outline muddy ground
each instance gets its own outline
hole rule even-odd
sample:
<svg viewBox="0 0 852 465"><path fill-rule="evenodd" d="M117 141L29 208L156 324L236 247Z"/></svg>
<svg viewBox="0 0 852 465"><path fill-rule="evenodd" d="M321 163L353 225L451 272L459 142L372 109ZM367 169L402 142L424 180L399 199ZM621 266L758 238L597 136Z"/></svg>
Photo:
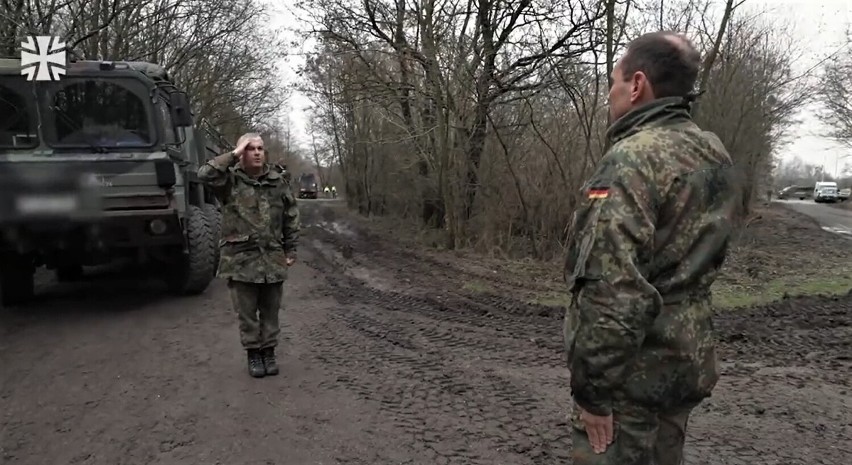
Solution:
<svg viewBox="0 0 852 465"><path fill-rule="evenodd" d="M561 307L529 297L559 291L549 267L522 267L460 254L406 250L406 241L390 240L323 201L301 203L305 222L300 259L288 282L280 353L281 375L258 380L248 377L224 283L216 281L203 297L175 299L165 295L153 281L96 278L75 285L44 283L38 303L0 316L0 464L567 464L572 441L566 418L570 402L560 339ZM713 397L702 405L691 420L687 449L687 464L844 464L852 454L852 403L848 375L852 361L852 297L789 299L776 305L720 312L716 320L725 372Z"/></svg>

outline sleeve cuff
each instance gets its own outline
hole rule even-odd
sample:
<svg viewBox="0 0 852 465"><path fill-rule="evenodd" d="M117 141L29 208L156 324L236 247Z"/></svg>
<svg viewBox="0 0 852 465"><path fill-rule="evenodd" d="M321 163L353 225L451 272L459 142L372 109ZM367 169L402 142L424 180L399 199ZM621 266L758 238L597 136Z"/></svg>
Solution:
<svg viewBox="0 0 852 465"><path fill-rule="evenodd" d="M221 154L209 160L207 163L214 167L216 169L223 172L229 168L237 163L237 159L234 157L232 152L226 152L228 153Z"/></svg>
<svg viewBox="0 0 852 465"><path fill-rule="evenodd" d="M595 399L591 399L581 394L575 392L573 395L575 402L584 410L593 415L600 416L607 416L612 414L612 403L610 397L608 396Z"/></svg>

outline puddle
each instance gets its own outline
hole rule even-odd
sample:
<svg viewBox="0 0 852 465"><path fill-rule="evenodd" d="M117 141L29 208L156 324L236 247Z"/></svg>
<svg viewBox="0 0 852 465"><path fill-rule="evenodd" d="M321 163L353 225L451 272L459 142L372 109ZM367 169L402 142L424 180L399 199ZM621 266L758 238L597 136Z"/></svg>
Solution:
<svg viewBox="0 0 852 465"><path fill-rule="evenodd" d="M822 229L832 233L839 234L852 240L852 232L849 228L837 226L822 226Z"/></svg>
<svg viewBox="0 0 852 465"><path fill-rule="evenodd" d="M357 234L351 229L344 224L337 221L327 222L329 221L323 221L316 225L327 231L334 233L340 234L351 237L355 237Z"/></svg>

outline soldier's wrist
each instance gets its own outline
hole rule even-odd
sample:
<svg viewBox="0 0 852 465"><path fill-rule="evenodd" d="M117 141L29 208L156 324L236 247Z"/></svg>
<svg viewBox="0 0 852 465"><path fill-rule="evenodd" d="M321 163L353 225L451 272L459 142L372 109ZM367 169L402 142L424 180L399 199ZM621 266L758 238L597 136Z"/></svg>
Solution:
<svg viewBox="0 0 852 465"><path fill-rule="evenodd" d="M228 167L233 165L233 159L230 153L223 153L209 160L208 163L218 170L223 171L227 169Z"/></svg>
<svg viewBox="0 0 852 465"><path fill-rule="evenodd" d="M593 415L600 416L607 416L612 414L612 410L611 401L608 396L604 396L604 398L596 399L592 399L585 396L581 393L574 392L573 397L574 401L582 408Z"/></svg>

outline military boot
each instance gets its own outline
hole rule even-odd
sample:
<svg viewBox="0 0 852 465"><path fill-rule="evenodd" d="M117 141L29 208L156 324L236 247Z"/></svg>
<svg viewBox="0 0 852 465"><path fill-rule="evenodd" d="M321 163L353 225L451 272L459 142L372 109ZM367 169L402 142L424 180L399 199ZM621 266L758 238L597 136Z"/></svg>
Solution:
<svg viewBox="0 0 852 465"><path fill-rule="evenodd" d="M248 361L248 366L249 374L253 377L263 377L266 373L264 367L264 363L259 349L247 349Z"/></svg>
<svg viewBox="0 0 852 465"><path fill-rule="evenodd" d="M262 359L266 374L269 375L277 375L279 371L277 365L274 351L274 347L270 347L262 349Z"/></svg>

